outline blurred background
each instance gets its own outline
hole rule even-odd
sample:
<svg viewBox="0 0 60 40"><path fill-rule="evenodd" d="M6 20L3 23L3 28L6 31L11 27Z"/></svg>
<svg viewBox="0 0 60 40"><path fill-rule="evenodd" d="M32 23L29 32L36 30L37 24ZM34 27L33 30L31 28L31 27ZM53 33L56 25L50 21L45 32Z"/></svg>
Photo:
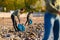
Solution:
<svg viewBox="0 0 60 40"><path fill-rule="evenodd" d="M16 9L26 8L26 11L30 11L31 10L44 12L46 9L45 3L44 0L0 0L0 11L4 12L8 12L12 10L18 10Z"/></svg>

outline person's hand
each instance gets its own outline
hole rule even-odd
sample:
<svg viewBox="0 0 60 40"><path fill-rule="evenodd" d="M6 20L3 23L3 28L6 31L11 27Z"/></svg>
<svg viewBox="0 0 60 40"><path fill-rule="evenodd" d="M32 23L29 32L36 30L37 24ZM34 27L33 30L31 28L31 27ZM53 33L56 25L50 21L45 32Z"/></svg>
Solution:
<svg viewBox="0 0 60 40"><path fill-rule="evenodd" d="M58 13L60 16L60 11Z"/></svg>
<svg viewBox="0 0 60 40"><path fill-rule="evenodd" d="M20 21L17 23L20 24Z"/></svg>
<svg viewBox="0 0 60 40"><path fill-rule="evenodd" d="M20 22L19 23L20 25Z"/></svg>

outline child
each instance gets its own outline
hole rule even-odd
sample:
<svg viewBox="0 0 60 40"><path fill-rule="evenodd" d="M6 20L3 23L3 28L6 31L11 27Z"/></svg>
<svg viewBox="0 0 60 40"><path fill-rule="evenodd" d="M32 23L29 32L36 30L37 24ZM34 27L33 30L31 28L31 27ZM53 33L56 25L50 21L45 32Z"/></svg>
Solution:
<svg viewBox="0 0 60 40"><path fill-rule="evenodd" d="M28 25L30 25L29 20L30 20L29 16L30 18L30 14L34 13L32 12L34 11L30 11L27 15L27 21L25 22L25 26L28 22Z"/></svg>
<svg viewBox="0 0 60 40"><path fill-rule="evenodd" d="M45 0L46 6L46 12L44 16L44 36L42 40L48 40L50 34L51 28L52 27L51 20L52 18L55 19L58 12L59 12L57 8L55 6L55 2L58 0ZM60 26L57 26L59 24L58 21L56 22L54 23L54 29L53 27L54 36L54 40L58 40L59 36L59 31L58 30L60 29L56 28ZM58 3L59 3L59 2L58 1ZM58 6L59 6L59 5L58 4ZM56 33L56 31L57 31L57 32ZM56 25L55 24L56 23Z"/></svg>
<svg viewBox="0 0 60 40"><path fill-rule="evenodd" d="M15 31L18 31L17 27L17 23L15 17L16 15L20 24L20 16L19 18L20 14L21 14L25 11L23 9L17 10L16 10L11 14L11 18L13 23L13 28L14 26Z"/></svg>

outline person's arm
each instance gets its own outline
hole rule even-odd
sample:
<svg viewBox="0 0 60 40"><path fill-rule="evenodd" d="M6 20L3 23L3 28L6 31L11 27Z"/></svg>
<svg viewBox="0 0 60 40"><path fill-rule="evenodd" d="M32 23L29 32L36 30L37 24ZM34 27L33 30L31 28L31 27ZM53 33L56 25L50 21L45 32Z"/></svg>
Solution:
<svg viewBox="0 0 60 40"><path fill-rule="evenodd" d="M17 17L20 24L20 14L18 13Z"/></svg>
<svg viewBox="0 0 60 40"><path fill-rule="evenodd" d="M53 6L51 2L49 3L52 8L57 11L59 10L54 6Z"/></svg>
<svg viewBox="0 0 60 40"><path fill-rule="evenodd" d="M49 5L50 8L56 12L58 12L58 9L54 6L50 0L45 0L46 4Z"/></svg>

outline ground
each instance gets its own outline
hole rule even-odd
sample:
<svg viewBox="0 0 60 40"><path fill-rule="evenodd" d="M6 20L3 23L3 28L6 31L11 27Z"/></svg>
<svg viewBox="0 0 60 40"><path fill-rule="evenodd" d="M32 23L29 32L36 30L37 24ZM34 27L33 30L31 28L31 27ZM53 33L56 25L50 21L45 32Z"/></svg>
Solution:
<svg viewBox="0 0 60 40"><path fill-rule="evenodd" d="M38 40L41 40L43 36L44 28L43 27L44 27L44 21L43 20L44 20L44 17L42 16L41 17L31 17L32 20L33 21L33 24L30 25L29 26L27 25L25 26L25 31L24 32L15 32L12 24L11 17L10 16L8 16L8 14L7 15L5 14L4 16L1 14L0 16L2 17L0 17L0 40L23 40L26 39L27 40L26 38L32 38L35 39L35 40L38 39ZM21 24L25 24L26 21L26 17L21 17ZM30 34L33 33L34 35ZM18 23L18 20L17 20L17 23ZM39 38L41 38L39 39ZM2 15L2 16L1 16ZM6 16L5 15L6 15ZM5 17L4 16L5 16Z"/></svg>

